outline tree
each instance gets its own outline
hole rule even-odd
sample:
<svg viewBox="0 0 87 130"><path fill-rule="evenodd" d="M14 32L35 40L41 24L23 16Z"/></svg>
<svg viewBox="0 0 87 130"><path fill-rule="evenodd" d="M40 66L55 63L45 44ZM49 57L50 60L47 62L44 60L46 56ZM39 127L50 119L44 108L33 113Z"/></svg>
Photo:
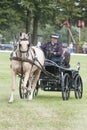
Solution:
<svg viewBox="0 0 87 130"><path fill-rule="evenodd" d="M56 32L61 29L61 24L64 20L68 20L72 26L73 25L76 26L79 19L83 19L86 23L87 19L86 18L87 12L86 14L87 8L86 0L84 0L84 2L81 0L44 0L12 0L3 0L5 1L0 1L0 18L1 16L0 23L0 30L4 32L5 34L5 29L8 33L9 29L12 35L12 31L14 35L14 31L15 29L15 33L19 32L18 31L18 29L24 31L33 33L32 34L32 41L34 45L37 43L37 39L38 29L39 27L42 31L43 34L43 29L45 32L45 28L49 25L53 27L55 32ZM14 26L14 29L13 28Z"/></svg>
<svg viewBox="0 0 87 130"><path fill-rule="evenodd" d="M14 40L13 39L13 38L16 34L18 32L18 28L19 30L21 23L23 25L21 21L20 12L16 11L18 10L18 7L17 0L12 0L14 1L8 0L3 0L5 1L0 1L0 31L6 39L6 41Z"/></svg>
<svg viewBox="0 0 87 130"><path fill-rule="evenodd" d="M60 26L62 22L66 20L70 23L71 27L73 24L73 26L77 26L78 20L83 18L83 20L85 20L83 16L84 16L83 9L84 9L85 14L86 12L85 13L86 9L86 6L85 8L86 0L83 5L82 1L76 0L68 0L64 1L64 0L61 1L62 0L58 1L58 7L57 5L58 11L58 15L56 12L56 18L55 16L56 20L55 19L57 27L60 22ZM68 35L68 43L70 43L71 39L69 33L70 32L66 32L68 33L67 37Z"/></svg>

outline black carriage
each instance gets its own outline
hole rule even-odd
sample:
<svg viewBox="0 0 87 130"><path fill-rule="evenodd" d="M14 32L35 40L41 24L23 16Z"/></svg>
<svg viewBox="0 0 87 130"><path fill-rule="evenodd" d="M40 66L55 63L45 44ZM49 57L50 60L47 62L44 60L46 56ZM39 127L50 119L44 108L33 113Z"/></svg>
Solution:
<svg viewBox="0 0 87 130"><path fill-rule="evenodd" d="M52 61L47 59L45 62L45 66L41 68L43 69L42 70L39 81L38 82L36 88L34 92L34 96L38 95L38 92L39 88L40 88L45 91L57 91L62 93L62 96L63 100L68 100L70 97L70 91L74 91L75 95L76 100L77 99L81 99L83 94L83 86L82 79L79 73L79 70L80 66L78 66L78 70L75 70L71 68L66 68L66 67L62 65L64 64L59 65ZM22 98L27 98L27 97L29 93L28 90L25 94L22 92L22 88L21 88L23 80L23 76L20 80L19 91L21 99ZM28 82L26 87L28 87L29 82Z"/></svg>

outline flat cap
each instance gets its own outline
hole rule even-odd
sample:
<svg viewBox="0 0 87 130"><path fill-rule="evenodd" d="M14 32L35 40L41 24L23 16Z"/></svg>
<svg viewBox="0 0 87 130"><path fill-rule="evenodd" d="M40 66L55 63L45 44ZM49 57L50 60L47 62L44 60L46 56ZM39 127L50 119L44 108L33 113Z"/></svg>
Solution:
<svg viewBox="0 0 87 130"><path fill-rule="evenodd" d="M53 34L52 33L51 38L55 38L58 39L59 37L59 35L57 34Z"/></svg>

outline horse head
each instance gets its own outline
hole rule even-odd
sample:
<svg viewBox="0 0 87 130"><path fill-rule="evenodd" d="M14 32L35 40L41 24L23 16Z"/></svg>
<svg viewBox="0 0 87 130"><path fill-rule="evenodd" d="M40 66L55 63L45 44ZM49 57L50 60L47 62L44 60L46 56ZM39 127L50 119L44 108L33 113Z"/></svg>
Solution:
<svg viewBox="0 0 87 130"><path fill-rule="evenodd" d="M26 53L27 55L29 50L30 44L29 40L30 41L29 37L30 39L30 34L22 33L20 33L19 38L19 46L18 44L19 51L22 57L24 57L26 56Z"/></svg>

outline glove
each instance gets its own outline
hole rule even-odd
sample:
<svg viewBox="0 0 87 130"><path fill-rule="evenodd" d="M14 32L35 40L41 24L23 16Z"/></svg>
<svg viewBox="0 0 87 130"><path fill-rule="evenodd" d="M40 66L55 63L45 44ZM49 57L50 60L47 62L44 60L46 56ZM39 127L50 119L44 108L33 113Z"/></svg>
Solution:
<svg viewBox="0 0 87 130"><path fill-rule="evenodd" d="M54 55L56 55L56 52L51 52L50 54L53 56Z"/></svg>

